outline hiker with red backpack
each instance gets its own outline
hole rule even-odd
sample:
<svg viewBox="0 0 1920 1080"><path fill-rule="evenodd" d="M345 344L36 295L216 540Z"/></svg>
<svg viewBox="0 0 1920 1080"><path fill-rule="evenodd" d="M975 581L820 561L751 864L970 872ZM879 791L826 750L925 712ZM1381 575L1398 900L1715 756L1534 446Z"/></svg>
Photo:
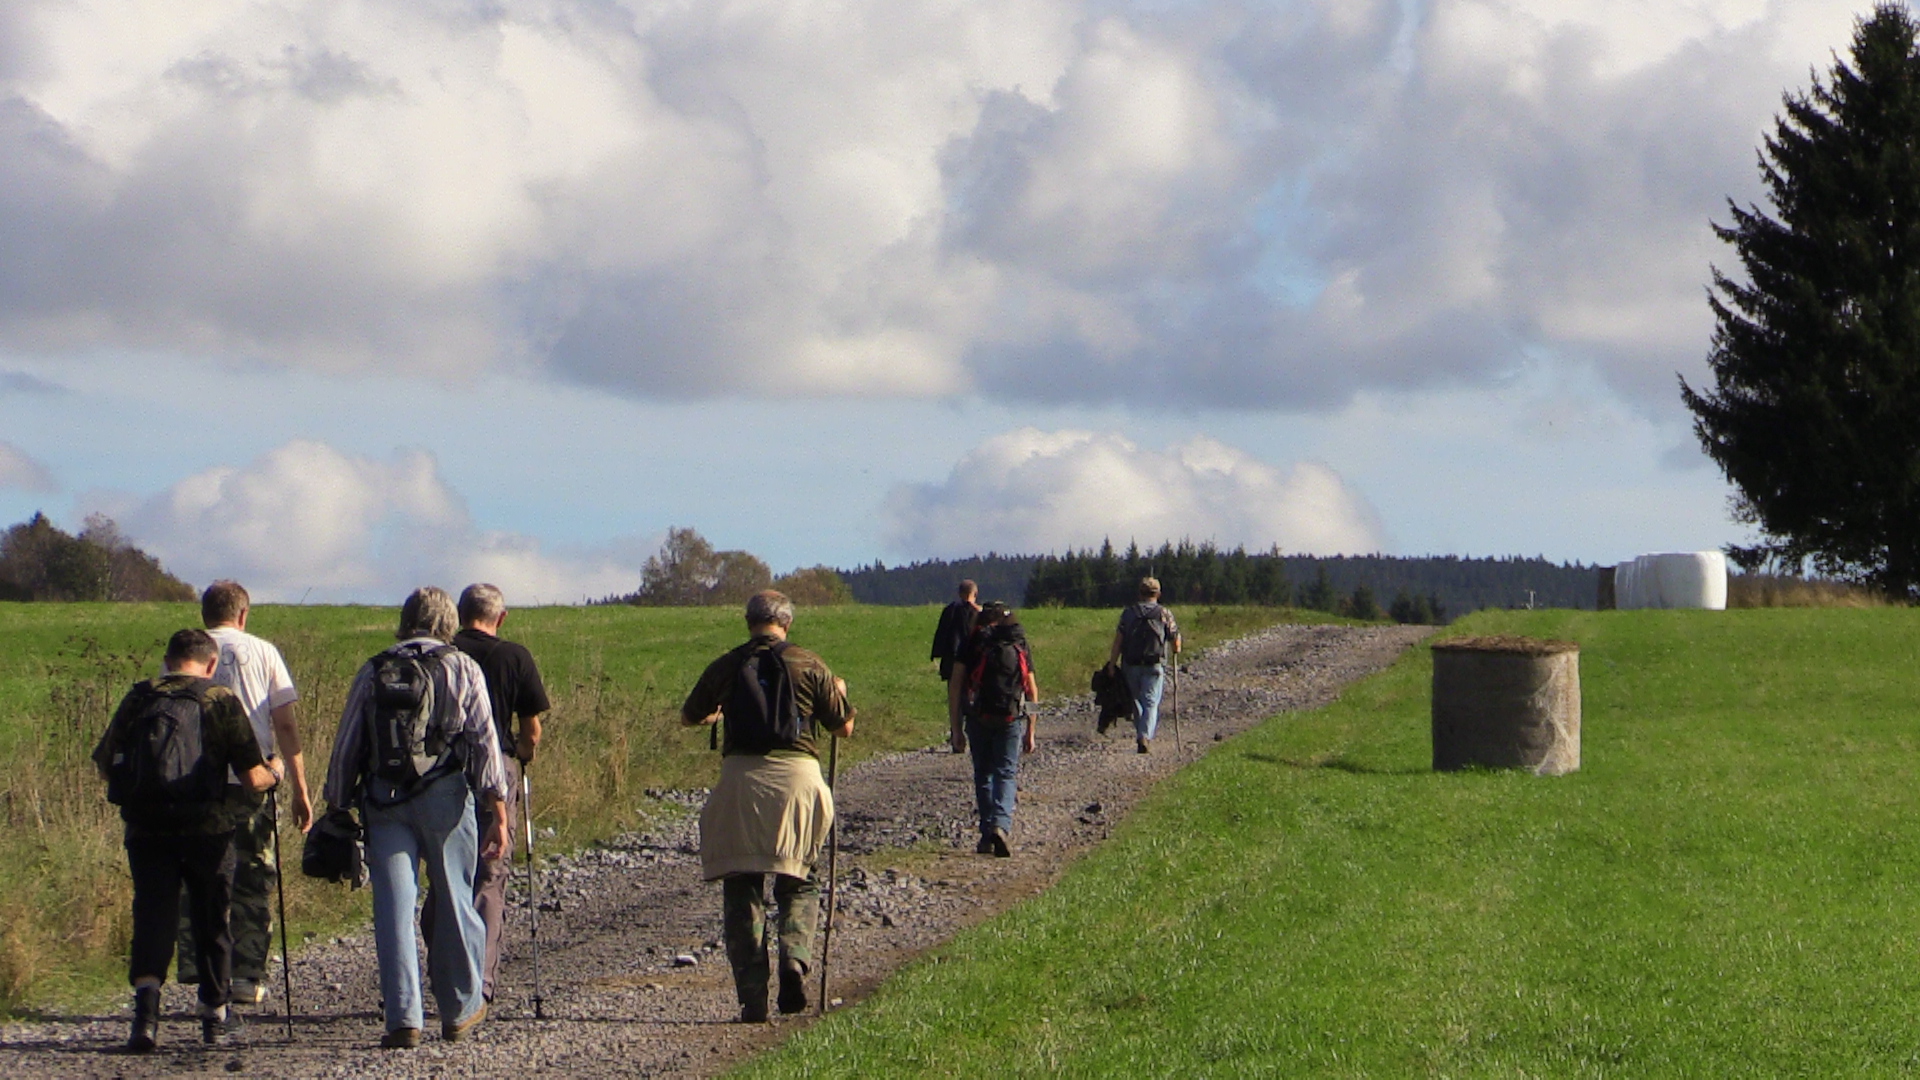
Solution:
<svg viewBox="0 0 1920 1080"><path fill-rule="evenodd" d="M411 593L402 606L396 645L366 661L351 685L333 746L324 795L332 808L358 806L365 821L367 866L372 890L376 950L386 1030L379 1045L390 1050L418 1047L423 1019L415 920L420 864L425 862L434 912L428 972L445 1041L462 1040L486 1015L483 981L485 926L474 905L474 880L480 858L496 858L508 848L507 783L483 672L475 661L449 644L459 626L454 602L444 590L428 586ZM492 825L483 837L477 825L476 803L488 804Z"/></svg>
<svg viewBox="0 0 1920 1080"><path fill-rule="evenodd" d="M970 749L980 834L975 852L1003 858L1011 855L1010 833L1016 801L1017 777L1021 754L1034 752L1037 740L1026 705L1039 697L1025 633L1007 604L993 600L983 605L976 622L975 634L964 654L967 692L964 730L956 726L950 736L954 752Z"/></svg>
<svg viewBox="0 0 1920 1080"><path fill-rule="evenodd" d="M122 700L92 756L125 823L125 844L133 886L133 924L128 977L134 989L134 1015L127 1051L150 1054L157 1046L161 987L173 957L183 889L200 965L198 996L203 1042L214 1045L237 1032L238 1018L230 1009L233 941L230 924L235 858L233 832L256 813L262 795L280 780L279 766L264 759L249 720L233 693L211 682L220 652L213 638L203 630L180 630L168 641L163 676L137 684ZM228 785L229 769L241 782Z"/></svg>
<svg viewBox="0 0 1920 1080"><path fill-rule="evenodd" d="M699 818L703 879L722 882L724 939L744 1023L765 1023L769 1018L770 971L768 962L766 877L772 874L779 958L777 1007L782 1014L801 1013L808 1007L805 985L819 913L819 888L813 875L834 820L833 796L821 774L818 750L822 732L837 739L851 735L856 712L847 699L846 686L817 655L786 642L795 607L784 594L767 589L748 600L745 614L750 640L710 663L682 706L681 718L687 726L720 724L721 774Z"/></svg>
<svg viewBox="0 0 1920 1080"><path fill-rule="evenodd" d="M1181 648L1180 632L1172 612L1158 603L1161 592L1160 581L1151 576L1140 579L1137 602L1123 609L1110 649L1109 666L1118 664L1135 701L1136 753L1147 754L1157 729L1158 713L1164 683L1165 665L1174 661Z"/></svg>

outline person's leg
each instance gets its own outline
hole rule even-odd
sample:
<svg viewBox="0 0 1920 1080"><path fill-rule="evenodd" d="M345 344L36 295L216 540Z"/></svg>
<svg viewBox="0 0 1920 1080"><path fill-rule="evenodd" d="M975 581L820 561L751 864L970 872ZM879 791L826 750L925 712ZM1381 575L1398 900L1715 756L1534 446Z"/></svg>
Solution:
<svg viewBox="0 0 1920 1080"><path fill-rule="evenodd" d="M723 878L723 934L735 981L737 997L743 1007L742 1018L749 1020L764 1019L767 1011L769 980L765 933L766 909L764 874L732 874Z"/></svg>
<svg viewBox="0 0 1920 1080"><path fill-rule="evenodd" d="M233 946L230 923L231 898L236 856L231 834L180 837L181 864L187 892L195 946L200 962L199 998L202 1017L220 1016L231 997Z"/></svg>
<svg viewBox="0 0 1920 1080"><path fill-rule="evenodd" d="M272 940L272 897L278 873L273 857L273 809L264 802L259 811L235 832L233 844L235 860L230 921L232 940L232 976L238 990L264 987ZM252 1004L258 997L241 994L242 1003Z"/></svg>
<svg viewBox="0 0 1920 1080"><path fill-rule="evenodd" d="M486 1001L482 994L482 967L485 961L486 929L472 901L479 844L473 798L463 773L437 779L410 802L435 903L434 936L429 945L430 978L444 1035L456 1039L481 1016Z"/></svg>
<svg viewBox="0 0 1920 1080"><path fill-rule="evenodd" d="M1123 669L1128 685L1136 704L1137 714L1135 720L1137 737L1143 741L1153 739L1157 730L1158 709L1162 691L1162 668L1158 665L1127 665Z"/></svg>
<svg viewBox="0 0 1920 1080"><path fill-rule="evenodd" d="M511 844L497 859L479 859L473 882L473 903L484 927L485 948L482 969L483 996L489 1001L493 999L496 973L498 964L513 851ZM508 777L508 793L506 804L510 841L518 835L520 762L506 755L503 759ZM488 836L493 826L491 808L490 804L476 807L476 825L479 838Z"/></svg>
<svg viewBox="0 0 1920 1080"><path fill-rule="evenodd" d="M812 877L802 878L775 874L773 888L774 900L778 907L778 945L780 960L780 989L778 997L778 1009L785 1014L800 1013L807 1007L805 977L811 967L811 950L820 913L819 887Z"/></svg>
<svg viewBox="0 0 1920 1080"><path fill-rule="evenodd" d="M179 922L183 889L181 866L169 838L128 836L125 841L133 890L133 920L129 962L129 984L135 987L146 985L157 987L164 982L174 951L176 931Z"/></svg>
<svg viewBox="0 0 1920 1080"><path fill-rule="evenodd" d="M420 1030L423 1016L414 921L420 844L410 821L401 813L406 805L388 808L369 806L366 812L366 858L373 903L376 952L386 1028L389 1033L404 1029Z"/></svg>
<svg viewBox="0 0 1920 1080"><path fill-rule="evenodd" d="M994 824L994 808L992 786L992 774L996 759L996 750L989 744L994 740L989 725L974 717L965 720L972 771L980 840L976 850L984 853L990 850L990 837Z"/></svg>
<svg viewBox="0 0 1920 1080"><path fill-rule="evenodd" d="M990 778L990 784L994 826L1004 835L1010 831L1016 800L1017 776L1026 720L1019 720L1004 726L997 743L994 763Z"/></svg>

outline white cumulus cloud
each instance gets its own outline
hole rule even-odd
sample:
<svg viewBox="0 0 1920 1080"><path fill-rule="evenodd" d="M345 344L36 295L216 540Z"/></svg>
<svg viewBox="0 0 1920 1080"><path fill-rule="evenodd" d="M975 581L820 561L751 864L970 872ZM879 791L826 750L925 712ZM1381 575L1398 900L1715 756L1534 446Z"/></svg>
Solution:
<svg viewBox="0 0 1920 1080"><path fill-rule="evenodd" d="M200 586L219 578L239 579L260 600L387 602L420 585L436 584L456 592L472 581L487 580L501 587L512 603L578 602L635 589L645 554L636 543L597 552L555 553L528 537L477 529L458 494L445 485L432 454L409 450L384 461L344 454L325 443L294 440L241 467L224 466L200 472L121 513L123 530L176 574Z"/></svg>
<svg viewBox="0 0 1920 1080"><path fill-rule="evenodd" d="M1129 541L1146 547L1183 539L1262 550L1277 544L1283 551L1314 554L1363 553L1382 549L1382 530L1374 510L1329 467L1307 462L1279 468L1204 435L1160 451L1143 448L1119 434L1074 430L1048 432L1027 428L996 435L968 452L941 483L896 487L883 514L889 545L913 557L954 557L989 551L1040 552L1098 545L1105 538L1124 548Z"/></svg>
<svg viewBox="0 0 1920 1080"><path fill-rule="evenodd" d="M36 459L9 443L0 440L0 490L11 489L39 493L56 491L56 484L50 471Z"/></svg>

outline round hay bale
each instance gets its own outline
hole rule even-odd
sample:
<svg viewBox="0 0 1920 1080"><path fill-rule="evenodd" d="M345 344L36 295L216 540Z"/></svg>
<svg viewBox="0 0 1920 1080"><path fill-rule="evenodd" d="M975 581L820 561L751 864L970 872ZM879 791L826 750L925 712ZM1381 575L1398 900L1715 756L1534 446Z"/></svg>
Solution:
<svg viewBox="0 0 1920 1080"><path fill-rule="evenodd" d="M1446 771L1472 766L1527 769L1538 775L1561 775L1580 768L1580 699L1577 643L1507 636L1447 640L1432 646L1434 665L1432 700L1433 769Z"/></svg>

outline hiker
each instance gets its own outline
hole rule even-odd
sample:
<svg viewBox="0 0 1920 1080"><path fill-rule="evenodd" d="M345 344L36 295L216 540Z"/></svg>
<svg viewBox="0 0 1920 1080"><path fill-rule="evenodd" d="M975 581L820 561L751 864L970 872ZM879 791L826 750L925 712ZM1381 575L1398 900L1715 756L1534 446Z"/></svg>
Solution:
<svg viewBox="0 0 1920 1080"><path fill-rule="evenodd" d="M980 610L977 600L978 585L973 580L963 579L957 585L957 598L946 605L939 618L933 640L930 659L939 661L939 676L947 685L950 729L957 730L961 721L963 690L961 682L952 678L956 660L972 634L975 620Z"/></svg>
<svg viewBox="0 0 1920 1080"><path fill-rule="evenodd" d="M495 858L481 859L474 880L474 904L484 924L486 946L483 967L483 997L493 1002L507 889L511 872L512 838L519 824L521 769L532 762L543 733L541 718L551 707L540 673L528 649L498 636L508 613L501 590L492 584L475 583L463 590L457 605L462 628L452 639L453 646L473 659L483 673L506 778L507 847ZM491 809L485 803L478 808L478 830L483 837L493 830ZM422 916L422 933L431 942L434 906L430 895ZM515 717L520 722L517 734L512 728Z"/></svg>
<svg viewBox="0 0 1920 1080"><path fill-rule="evenodd" d="M486 931L473 902L478 860L497 858L507 849L506 781L484 675L474 660L448 644L458 627L454 601L441 589L425 586L408 596L401 609L396 644L363 664L349 690L332 751L324 794L331 807L359 806L364 818L376 946L386 1030L379 1045L402 1050L420 1045L422 1006L414 920L420 862L424 861L435 908L428 970L444 1039L457 1042L485 1017L488 1005L482 994ZM475 803L488 807L493 825L484 836L477 829Z"/></svg>
<svg viewBox="0 0 1920 1080"><path fill-rule="evenodd" d="M165 675L135 685L121 702L92 756L125 823L124 840L133 887L129 980L134 990L134 1017L126 1048L131 1053L152 1053L158 1042L160 990L173 955L183 891L191 930L201 963L198 994L203 1043L214 1044L238 1032L238 1020L229 1007L234 952L229 913L235 870L234 830L255 816L261 796L280 779L279 765L267 760L237 698L213 681L221 651L206 630L184 629L171 636L164 658ZM241 782L228 784L230 770Z"/></svg>
<svg viewBox="0 0 1920 1080"><path fill-rule="evenodd" d="M1180 633L1172 612L1158 603L1161 590L1157 579L1149 576L1141 579L1138 589L1138 601L1123 610L1110 648L1109 665L1119 663L1135 702L1136 753L1147 754L1157 729L1158 709L1163 687L1164 664L1181 650Z"/></svg>
<svg viewBox="0 0 1920 1080"><path fill-rule="evenodd" d="M1000 857L1011 856L1010 832L1016 799L1017 776L1021 754L1034 752L1037 738L1025 704L1039 697L1025 632L1006 605L995 600L981 607L975 640L964 675L970 694L964 729L954 728L951 747L957 753L970 747L980 835L975 852Z"/></svg>
<svg viewBox="0 0 1920 1080"><path fill-rule="evenodd" d="M745 605L749 641L716 659L706 669L681 708L682 721L690 727L723 722L721 775L700 816L703 880L722 882L724 935L743 1023L762 1023L768 1019L769 974L765 934L765 877L772 873L779 957L778 1008L783 1015L803 1012L808 1005L804 982L812 961L812 943L819 912L819 890L812 874L834 818L833 796L822 779L817 751L821 731L842 738L852 734L855 712L847 700L846 686L817 655L786 643L795 608L784 594L770 590L758 593Z"/></svg>
<svg viewBox="0 0 1920 1080"><path fill-rule="evenodd" d="M246 631L251 597L239 583L223 579L210 585L201 596L202 621L220 652L213 680L237 697L266 759L279 761L289 782L294 828L304 833L314 819L296 713L298 695L281 653L273 644ZM231 1000L234 1004L258 1005L269 996L267 969L272 950L272 896L280 870L274 858L274 831L278 822L277 793L260 802L259 810L236 829L231 924L233 947ZM189 920L183 914L178 933L177 979L185 985L200 981L198 956Z"/></svg>

